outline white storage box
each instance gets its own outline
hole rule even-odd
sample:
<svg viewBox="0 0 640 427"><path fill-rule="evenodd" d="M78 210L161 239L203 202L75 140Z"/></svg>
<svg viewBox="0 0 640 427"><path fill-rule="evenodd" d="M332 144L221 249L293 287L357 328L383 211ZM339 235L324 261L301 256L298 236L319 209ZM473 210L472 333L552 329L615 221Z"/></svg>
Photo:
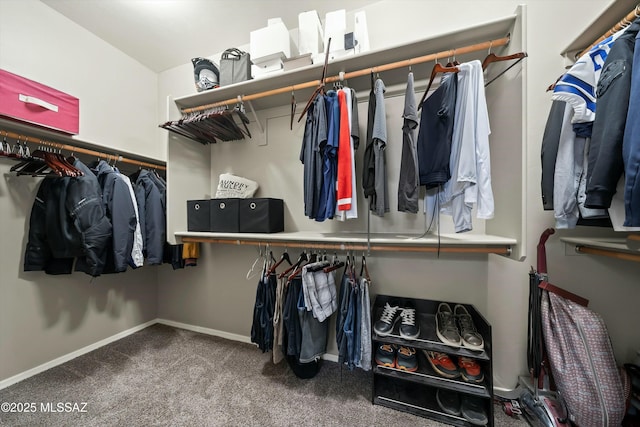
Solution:
<svg viewBox="0 0 640 427"><path fill-rule="evenodd" d="M283 56L289 58L292 54L291 40L289 32L285 25L280 18L276 18L268 20L268 26L254 31L250 31L250 53L252 61L256 66L263 62L267 62Z"/></svg>
<svg viewBox="0 0 640 427"><path fill-rule="evenodd" d="M325 18L324 41L324 45L327 46L329 38L331 38L331 43L329 48L329 52L333 52L344 51L344 38L347 30L346 21L346 9L342 9L327 13Z"/></svg>
<svg viewBox="0 0 640 427"><path fill-rule="evenodd" d="M303 12L298 15L298 48L300 55L309 54L317 54L324 51L324 44L322 26L319 16L316 10Z"/></svg>

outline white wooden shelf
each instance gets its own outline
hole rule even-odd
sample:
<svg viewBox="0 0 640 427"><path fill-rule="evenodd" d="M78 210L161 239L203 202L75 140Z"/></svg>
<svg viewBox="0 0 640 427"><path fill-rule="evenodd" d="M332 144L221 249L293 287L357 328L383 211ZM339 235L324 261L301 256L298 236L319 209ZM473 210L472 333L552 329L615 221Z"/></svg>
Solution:
<svg viewBox="0 0 640 427"><path fill-rule="evenodd" d="M414 57L499 38L506 36L512 28L517 16L512 15L497 20L401 45L336 59L328 62L327 76L334 76L342 72L371 68L384 64L403 60ZM276 72L263 77L210 90L175 98L174 102L180 109L196 107L235 98L239 95L244 96L320 79L323 64L314 64L285 72ZM291 93L287 92L252 101L255 109L260 110L289 104ZM386 70L383 76L386 86L406 83L407 69ZM349 86L358 91L368 89L370 85L370 80L368 76L348 80ZM412 69L417 78L421 76L427 77L433 64L413 64ZM298 102L305 102L312 93L313 88L296 91L295 95ZM462 62L465 58L457 58Z"/></svg>
<svg viewBox="0 0 640 427"><path fill-rule="evenodd" d="M592 23L586 27L584 31L578 36L566 47L561 52L562 55L569 55L580 52L587 47L606 32L610 29L632 10L638 4L637 0L615 0L601 15L594 19Z"/></svg>
<svg viewBox="0 0 640 427"><path fill-rule="evenodd" d="M286 232L269 234L257 233L184 232L176 232L175 236L183 242L191 242L244 245L255 245L268 243L273 246L304 247L324 249L354 250L424 252L477 253L492 253L504 255L510 255L513 246L517 244L517 240L498 236L471 234L443 234L439 236L430 234L425 236L387 233L379 233L371 234L368 241L366 233L350 233Z"/></svg>

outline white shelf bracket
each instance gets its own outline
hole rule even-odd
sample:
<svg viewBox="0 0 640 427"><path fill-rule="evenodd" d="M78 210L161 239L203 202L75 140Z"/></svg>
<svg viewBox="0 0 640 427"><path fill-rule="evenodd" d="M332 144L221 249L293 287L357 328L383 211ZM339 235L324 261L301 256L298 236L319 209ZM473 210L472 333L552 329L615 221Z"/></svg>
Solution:
<svg viewBox="0 0 640 427"><path fill-rule="evenodd" d="M267 141L265 128L262 124L257 115L251 101L246 101L247 106L248 105L254 119L257 125L260 132L257 136L257 145L262 146L267 146ZM238 94L238 99L242 104L242 96Z"/></svg>

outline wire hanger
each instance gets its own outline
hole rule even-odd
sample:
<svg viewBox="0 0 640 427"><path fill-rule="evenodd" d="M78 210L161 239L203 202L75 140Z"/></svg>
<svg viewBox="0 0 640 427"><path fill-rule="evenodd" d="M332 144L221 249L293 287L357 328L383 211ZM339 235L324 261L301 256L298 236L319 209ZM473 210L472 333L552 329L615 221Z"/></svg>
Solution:
<svg viewBox="0 0 640 427"><path fill-rule="evenodd" d="M454 66L455 67L444 67L438 62L438 58L436 57L434 66L431 72L430 79L426 89L423 95L419 104L418 109L420 109L425 100L435 77L439 73L457 73L460 71L458 67Z"/></svg>
<svg viewBox="0 0 640 427"><path fill-rule="evenodd" d="M517 60L485 84L485 87L494 81L513 67L518 63L528 56L526 52L520 52L504 56L499 56L491 52L492 42L491 42L489 47L487 56L485 58L482 63L482 69L484 72L491 63L507 61Z"/></svg>
<svg viewBox="0 0 640 427"><path fill-rule="evenodd" d="M483 62L482 67L484 71L488 65L495 62L514 60L515 59L516 61L512 63L485 84L485 87L490 84L516 65L521 61L528 56L526 52L520 52L505 56L496 56L495 54L491 53L487 56Z"/></svg>
<svg viewBox="0 0 640 427"><path fill-rule="evenodd" d="M366 262L366 258L364 254L364 252L362 256L360 275L362 277L364 272L364 276L367 281L371 282L371 281L368 269Z"/></svg>
<svg viewBox="0 0 640 427"><path fill-rule="evenodd" d="M331 38L329 38L327 44L324 65L323 64L322 74L319 85L314 91L308 101L299 118L298 119L298 123L304 117L312 103L316 97L319 93L323 93L326 75L327 66L328 62L329 52L331 42Z"/></svg>
<svg viewBox="0 0 640 427"><path fill-rule="evenodd" d="M446 66L447 67L456 67L460 64L457 60L456 57L456 49L454 49L453 52L453 61L447 63Z"/></svg>
<svg viewBox="0 0 640 427"><path fill-rule="evenodd" d="M249 280L256 276L255 268L258 263L263 257L261 243L259 243L258 246L258 255L252 264L246 275L246 279Z"/></svg>

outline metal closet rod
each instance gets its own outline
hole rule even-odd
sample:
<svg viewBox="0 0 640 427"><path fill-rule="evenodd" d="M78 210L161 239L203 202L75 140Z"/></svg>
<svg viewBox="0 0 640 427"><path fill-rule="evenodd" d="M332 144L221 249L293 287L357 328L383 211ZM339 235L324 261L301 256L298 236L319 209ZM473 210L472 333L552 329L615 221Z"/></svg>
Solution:
<svg viewBox="0 0 640 427"><path fill-rule="evenodd" d="M331 243L307 242L263 241L233 239L233 240L199 237L182 237L182 242L187 243L204 243L225 244L255 246L266 246L291 248L335 250L344 251L348 250L353 251L362 251L366 252L373 251L402 252L454 253L497 254L507 256L511 255L511 249L509 246L497 247L472 247L442 246L438 248L437 246L412 246L386 245L372 244L369 248L367 244L349 243Z"/></svg>
<svg viewBox="0 0 640 427"><path fill-rule="evenodd" d="M330 76L325 78L325 83L330 83L346 79L358 77L367 75L371 73L377 73L399 68L408 67L413 65L445 58L449 58L473 52L490 49L508 44L510 40L510 34L506 37L466 46L390 63L350 72L335 76ZM187 108L181 109L182 113L189 113L201 111L221 106L237 104L239 100L244 101L250 101L261 98L313 87L316 87L321 84L320 79L252 94L246 95L196 107Z"/></svg>
<svg viewBox="0 0 640 427"><path fill-rule="evenodd" d="M610 29L597 39L585 49L575 56L575 60L576 59L580 58L596 45L608 37L614 34L623 29L632 23L636 18L640 17L640 5L638 5Z"/></svg>
<svg viewBox="0 0 640 427"><path fill-rule="evenodd" d="M166 167L161 165L137 160L126 158L119 155L105 153L67 144L53 142L43 139L28 136L21 133L17 133L0 129L0 137L8 137L16 140L29 142L35 144L44 145L58 149L65 150L116 161L159 170L166 170Z"/></svg>

